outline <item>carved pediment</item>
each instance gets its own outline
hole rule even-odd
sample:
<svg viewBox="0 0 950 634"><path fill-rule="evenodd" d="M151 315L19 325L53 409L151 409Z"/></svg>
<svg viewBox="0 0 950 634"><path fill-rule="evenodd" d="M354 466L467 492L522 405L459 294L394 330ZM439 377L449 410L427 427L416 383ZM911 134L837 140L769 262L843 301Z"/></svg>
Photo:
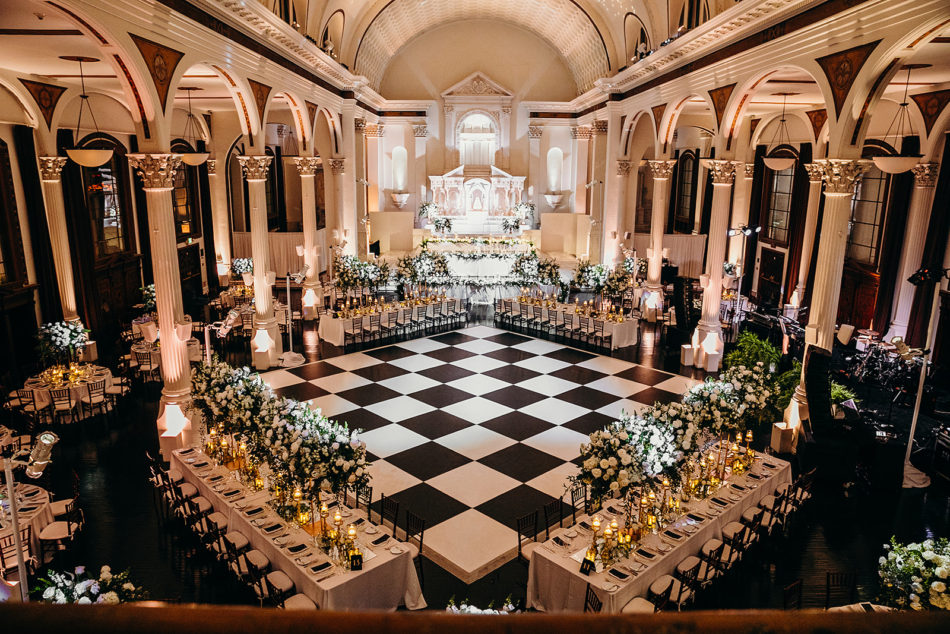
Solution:
<svg viewBox="0 0 950 634"><path fill-rule="evenodd" d="M463 96L488 97L511 97L512 93L490 78L480 72L475 72L442 93L442 97L459 97Z"/></svg>

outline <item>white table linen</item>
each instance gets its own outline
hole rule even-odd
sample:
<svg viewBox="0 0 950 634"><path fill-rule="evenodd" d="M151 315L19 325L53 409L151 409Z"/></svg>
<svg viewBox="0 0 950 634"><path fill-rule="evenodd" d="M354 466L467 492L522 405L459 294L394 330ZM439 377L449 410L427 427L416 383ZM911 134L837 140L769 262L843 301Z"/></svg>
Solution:
<svg viewBox="0 0 950 634"><path fill-rule="evenodd" d="M623 322L605 321L603 334L611 336L611 349L617 349L636 345L638 341L638 318L625 315ZM556 309L550 310L546 307L542 308L542 317L546 320L554 320L553 310L564 311L568 314L574 315L575 308L573 304L559 304ZM512 301L512 310L520 312L520 302L516 299ZM533 316L533 304L527 304L528 314ZM575 327L577 324L577 316L575 316Z"/></svg>
<svg viewBox="0 0 950 634"><path fill-rule="evenodd" d="M151 360L153 366L160 367L161 361L160 347L158 347L143 341L135 343L131 346L131 351L134 359L135 353L149 353ZM200 343L197 338L192 337L186 341L188 353L189 361L198 362L202 360L202 348Z"/></svg>
<svg viewBox="0 0 950 634"><path fill-rule="evenodd" d="M40 532L49 524L54 521L50 503L50 495L46 490L36 485L27 483L17 483L15 493L18 499L18 519L21 530L27 526L31 526L31 553L39 561L42 552L39 537ZM8 502L4 500L2 509L0 525L0 538L12 535L12 517ZM3 490L5 496L6 487L4 483Z"/></svg>
<svg viewBox="0 0 950 634"><path fill-rule="evenodd" d="M342 347L344 343L344 330L359 330L364 327L368 327L370 323L370 315L363 315L359 317L339 318L334 315L321 318L318 329L319 338L335 346ZM443 305L447 306L446 310L450 312L458 308L460 300L451 298L444 301L427 305L427 316L433 316L443 311ZM416 306L384 311L380 313L381 323L385 323L388 314L392 314L394 322L398 317L398 311L411 310L414 319L416 312ZM351 327L354 321L358 321L355 327Z"/></svg>
<svg viewBox="0 0 950 634"><path fill-rule="evenodd" d="M764 469L757 460L756 471L766 477L740 495L728 486L734 481L746 486L750 481L743 477L727 479L726 486L713 495L728 501L727 491L738 495L741 499L731 503L717 515L710 518L698 525L694 533L688 534L684 529L678 532L688 535L664 554L657 548L665 542L657 535L648 534L640 543L659 554L640 573L624 582L618 581L605 570L586 577L579 572L580 564L570 556L588 545L591 535L580 530L568 548L559 547L552 541L555 536L564 536L568 529L559 529L531 555L527 592L527 606L542 611L583 611L588 582L603 602L602 612L619 613L625 605L638 596L645 597L651 584L663 575L673 573L677 565L689 556L698 555L703 544L711 538L721 539L723 527L730 522L738 521L745 510L755 507L764 498L775 493L780 486L791 482L791 467L788 462L760 454L759 457L776 466L774 470ZM708 500L695 499L688 506L688 510L704 513L715 506ZM681 529L692 522L684 514L668 528ZM608 522L612 516L603 509L598 514ZM632 557L618 563L630 566ZM623 524L623 516L616 516L619 523ZM613 585L619 586L616 590L608 591ZM579 520L588 520L586 515Z"/></svg>
<svg viewBox="0 0 950 634"><path fill-rule="evenodd" d="M196 486L199 494L209 500L216 511L222 512L228 519L228 531L238 531L248 538L251 548L257 549L270 561L272 570L282 570L294 583L296 592L304 594L323 610L345 611L356 610L382 610L393 611L402 604L412 611L426 607L410 551L405 544L398 544L402 552L395 554L387 548L396 542L392 540L383 546L371 548L369 542L385 533L385 528L379 528L379 532L371 536L364 532L370 523L364 522L357 536L364 552L364 566L362 571L344 571L334 566L335 574L322 579L327 572L313 575L308 567L327 559L317 548L310 546L317 555L306 567L296 564L295 556L277 544L248 518L236 505L238 501L250 508L261 505L268 509L268 515L259 516L277 518L266 505L269 495L265 492L248 492L246 498L232 502L226 499L206 479L212 472L226 475L227 487L220 488L222 492L239 488L239 484L227 478L231 472L220 466L205 472L196 471L193 466L209 459L196 449L182 458L180 450L173 453L171 466L180 470L186 481ZM312 544L312 537L301 529L291 530L289 544L302 543ZM365 512L346 510L352 514L345 519L347 524L365 517ZM373 553L372 559L365 555L368 551ZM187 462L193 457L196 462Z"/></svg>
<svg viewBox="0 0 950 634"><path fill-rule="evenodd" d="M105 387L109 388L113 384L111 371L107 368L102 366L90 365L89 367L93 374L88 379L55 387L42 379L40 375L29 378L24 385L24 389L32 391L37 409L43 409L51 403L51 390L69 388L72 400L77 404L82 397L88 395L88 387L90 383L105 380Z"/></svg>

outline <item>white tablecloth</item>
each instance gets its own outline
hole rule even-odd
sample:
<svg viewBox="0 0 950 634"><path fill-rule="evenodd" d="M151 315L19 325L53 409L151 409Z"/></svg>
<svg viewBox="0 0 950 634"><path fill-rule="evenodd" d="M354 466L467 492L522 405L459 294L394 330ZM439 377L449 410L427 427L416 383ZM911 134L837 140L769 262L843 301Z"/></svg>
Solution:
<svg viewBox="0 0 950 634"><path fill-rule="evenodd" d="M267 270L273 271L279 276L283 276L288 272L295 273L303 267L304 257L297 255L296 248L304 244L303 233L299 232L272 232L268 233L270 259ZM252 258L251 236L249 232L232 231L234 258L247 257ZM318 248L317 257L317 267L319 271L326 270L327 266L326 256L329 252L327 248L327 233L325 229L321 229L317 231L315 243Z"/></svg>
<svg viewBox="0 0 950 634"><path fill-rule="evenodd" d="M611 335L611 348L616 349L636 345L638 341L638 319L634 317L624 317L624 321L620 323L606 320L604 327L604 335ZM575 308L573 304L558 304L557 311L565 311L569 314L574 314ZM545 320L554 320L553 311L542 307L542 315ZM513 300L512 305L514 311L520 311L520 304L517 300ZM533 305L529 304L527 310L529 315L533 315ZM573 322L577 325L577 315Z"/></svg>
<svg viewBox="0 0 950 634"><path fill-rule="evenodd" d="M668 260L679 267L679 275L688 277L697 278L704 273L703 268L706 240L706 234L664 234L663 239L663 247L669 250ZM650 235L639 233L634 236L634 244L638 257L645 258L651 243Z"/></svg>
<svg viewBox="0 0 950 634"><path fill-rule="evenodd" d="M364 522L357 537L365 554L370 550L375 557L365 559L362 571L343 571L338 568L333 576L317 581L324 573L312 574L308 568L296 564L294 555L278 545L251 522L243 512L227 500L193 469L192 465L208 459L196 449L184 458L176 451L172 458L172 466L180 470L187 481L196 486L200 495L208 499L216 511L222 512L228 519L228 531L238 531L248 538L252 548L259 550L271 563L271 569L284 571L294 583L296 592L305 594L323 610L345 611L354 610L394 610L402 604L412 610L426 608L411 554L404 544L400 545L402 553L396 554L387 549L394 541L372 549L366 544L382 535L385 529L371 536L362 532L369 522ZM264 505L270 494L263 492L251 492L241 503L251 508ZM295 528L288 543L312 543L312 538L307 533ZM366 516L362 511L351 511L348 523ZM229 483L221 492L241 488L234 481L222 480ZM307 566L312 566L327 558L315 548L318 555ZM225 467L218 467L211 472L231 475ZM186 462L194 457L195 463Z"/></svg>
<svg viewBox="0 0 950 634"><path fill-rule="evenodd" d="M96 373L96 377L91 377L87 380L60 386L53 386L41 379L39 375L32 377L26 381L24 388L33 392L37 408L42 409L51 403L51 389L69 388L73 401L78 403L81 397L88 395L88 386L90 382L105 380L105 388L112 387L112 373L107 367L91 365L90 368Z"/></svg>
<svg viewBox="0 0 950 634"><path fill-rule="evenodd" d="M650 585L663 574L672 574L679 563L689 556L698 554L705 541L714 538L721 539L723 527L730 522L738 520L746 509L757 506L764 497L774 494L778 487L791 482L791 468L789 463L770 456L760 456L777 467L771 471L757 464L755 471L769 477L755 483L756 487L741 494L728 487L734 481L746 486L753 481L743 477L727 480L727 485L716 494L726 501L730 493L741 497L738 501L730 503L719 515L702 522L694 533L673 546L670 552L660 553L657 547L664 543L658 535L647 535L640 543L660 554L647 567L636 576L622 583L616 580L605 571L585 576L579 572L580 564L570 556L589 545L590 534L579 530L567 549L559 547L549 540L533 552L530 560L527 593L527 607L545 611L583 611L588 581L603 603L602 612L617 613L636 596L646 597ZM711 508L718 508L708 500L696 500L688 504L688 510L704 513ZM684 515L673 523L672 528L681 528L690 522ZM568 530L560 529L553 532L552 537L564 535ZM602 510L600 516L608 522L612 515ZM606 591L613 584L620 585L616 591ZM618 522L623 524L623 516L617 516ZM629 559L620 565L631 564Z"/></svg>
<svg viewBox="0 0 950 634"><path fill-rule="evenodd" d="M131 351L133 355L133 360L135 357L135 353L150 353L151 361L154 366L160 367L161 363L161 359L160 348L143 341L135 343L131 346ZM189 361L198 362L202 360L202 351L201 344L196 338L192 337L186 341L188 352Z"/></svg>
<svg viewBox="0 0 950 634"><path fill-rule="evenodd" d="M362 325L357 324L355 331L364 327L368 327L370 323L370 318L367 314L360 317L342 318L326 316L321 318L318 329L319 338L341 348L344 344L344 331L353 329L350 325L356 320L360 320ZM443 310L443 304L447 305L446 310L450 312L457 307L458 299L449 299L445 301L428 305L427 310L427 315L434 316ZM397 309L380 313L381 323L385 323L387 314L392 314L394 322L398 317ZM416 307L412 306L412 317L415 318ZM398 310L410 310L401 308Z"/></svg>
<svg viewBox="0 0 950 634"><path fill-rule="evenodd" d="M518 254L506 254L502 256L492 255L482 255L473 259L469 257L463 257L450 253L446 253L446 258L450 275L454 277L460 277L470 279L474 278L486 281L497 278L510 276L513 263Z"/></svg>

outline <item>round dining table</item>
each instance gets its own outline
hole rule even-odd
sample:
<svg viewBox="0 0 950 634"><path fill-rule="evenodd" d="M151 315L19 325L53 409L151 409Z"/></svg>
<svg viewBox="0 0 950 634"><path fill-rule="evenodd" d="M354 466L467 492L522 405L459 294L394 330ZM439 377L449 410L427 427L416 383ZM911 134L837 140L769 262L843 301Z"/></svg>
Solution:
<svg viewBox="0 0 950 634"><path fill-rule="evenodd" d="M62 384L53 384L43 378L42 374L31 377L24 384L24 389L29 390L33 393L34 401L37 409L43 409L52 402L51 391L55 389L69 388L72 402L79 402L82 397L88 395L89 384L104 380L106 389L113 385L112 374L108 367L89 364L85 366L87 370L83 378L75 380Z"/></svg>
<svg viewBox="0 0 950 634"><path fill-rule="evenodd" d="M161 362L160 346L144 341L134 343L131 347L131 351L133 356L137 353L149 353L152 365L160 368ZM186 341L189 360L193 362L197 362L201 361L202 355L202 350L200 342L196 338L192 337Z"/></svg>
<svg viewBox="0 0 950 634"><path fill-rule="evenodd" d="M44 489L35 484L18 482L15 488L15 493L17 504L18 519L21 530L26 526L30 526L30 547L32 556L42 563L42 553L39 539L40 531L55 520L52 511L50 494ZM0 540L12 534L12 516L9 501L5 496L0 505ZM3 489L6 495L6 485Z"/></svg>

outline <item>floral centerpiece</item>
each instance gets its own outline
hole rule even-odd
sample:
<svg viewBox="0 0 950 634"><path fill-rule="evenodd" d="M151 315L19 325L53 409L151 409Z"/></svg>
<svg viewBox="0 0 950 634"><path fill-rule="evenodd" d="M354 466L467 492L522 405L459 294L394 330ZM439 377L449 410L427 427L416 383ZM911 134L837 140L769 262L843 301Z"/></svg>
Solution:
<svg viewBox="0 0 950 634"><path fill-rule="evenodd" d="M360 260L356 255L339 255L334 260L334 269L339 287L344 290L356 288L377 288L388 283L390 276L390 271L388 263L367 262Z"/></svg>
<svg viewBox="0 0 950 634"><path fill-rule="evenodd" d="M574 286L581 288L592 288L596 293L600 293L606 284L610 271L608 267L603 264L591 264L589 260L580 260L577 265L574 278Z"/></svg>
<svg viewBox="0 0 950 634"><path fill-rule="evenodd" d="M85 328L81 321L63 321L46 323L41 326L37 334L40 359L47 364L59 359L68 362L72 361L76 353L82 351L88 343L89 330Z"/></svg>
<svg viewBox="0 0 950 634"><path fill-rule="evenodd" d="M253 260L250 258L236 258L232 261L231 268L232 272L237 275L242 275L248 273L253 273Z"/></svg>
<svg viewBox="0 0 950 634"><path fill-rule="evenodd" d="M442 217L434 218L433 225L436 232L445 233L450 233L452 230L452 221L449 217Z"/></svg>
<svg viewBox="0 0 950 634"><path fill-rule="evenodd" d="M603 501L610 497L626 497L631 487L640 485L643 480L642 465L635 460L634 449L631 445L630 417L624 413L620 420L608 424L605 429L591 433L588 442L581 445L580 450L581 466L579 474L568 478L572 485L586 485L594 508L599 508Z"/></svg>
<svg viewBox="0 0 950 634"><path fill-rule="evenodd" d="M536 252L532 251L520 255L515 258L511 267L511 275L518 279L519 286L531 286L540 283L540 261Z"/></svg>
<svg viewBox="0 0 950 634"><path fill-rule="evenodd" d="M144 309L146 313L150 313L156 311L156 292L154 283L143 286L140 289L142 296L142 301L144 305Z"/></svg>
<svg viewBox="0 0 950 634"><path fill-rule="evenodd" d="M622 296L625 291L632 285L633 277L622 268L617 268L608 275L603 291L606 296L618 298Z"/></svg>
<svg viewBox="0 0 950 634"><path fill-rule="evenodd" d="M923 610L928 609L950 610L950 597L947 592L948 576L950 576L950 542L945 538L936 540L928 539L920 543L899 544L893 536L890 543L884 545L885 554L879 558L880 594L880 601L887 605L901 609Z"/></svg>
<svg viewBox="0 0 950 634"><path fill-rule="evenodd" d="M503 217L501 227L503 232L509 234L513 234L519 230L522 222L520 218L516 217Z"/></svg>
<svg viewBox="0 0 950 634"><path fill-rule="evenodd" d="M439 213L440 209L439 205L434 202L424 202L419 205L418 216L424 219L435 215Z"/></svg>
<svg viewBox="0 0 950 634"><path fill-rule="evenodd" d="M466 599L457 604L453 595L450 599L446 607L446 612L453 614L476 615L503 615L512 613L516 611L510 595L504 601L500 609L494 609L494 601L490 602L488 608L482 609L475 606Z"/></svg>
<svg viewBox="0 0 950 634"><path fill-rule="evenodd" d="M56 572L48 569L45 577L39 577L36 591L44 602L59 604L90 604L113 605L144 600L147 596L147 592L130 581L130 574L128 570L113 574L109 566L102 566L98 576L89 575L84 566L78 566L71 572Z"/></svg>

